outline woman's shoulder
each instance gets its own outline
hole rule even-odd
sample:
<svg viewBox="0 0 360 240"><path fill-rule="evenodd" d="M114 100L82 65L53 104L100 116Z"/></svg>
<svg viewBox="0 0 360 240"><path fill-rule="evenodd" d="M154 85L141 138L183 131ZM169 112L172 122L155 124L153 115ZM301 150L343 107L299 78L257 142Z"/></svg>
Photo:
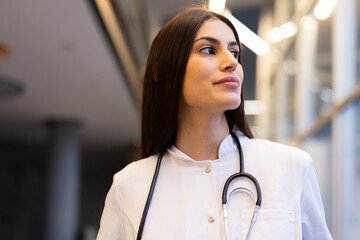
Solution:
<svg viewBox="0 0 360 240"><path fill-rule="evenodd" d="M139 216L141 217L141 213L142 209L137 206L144 206L146 198L151 182L156 164L157 156L153 154L153 156L135 161L129 164L124 168L115 174L113 178L113 190L114 196L120 207L124 213L130 220L135 227L136 223L140 221Z"/></svg>
<svg viewBox="0 0 360 240"><path fill-rule="evenodd" d="M115 174L113 179L113 183L116 193L118 200L121 204L121 207L128 216L132 219L134 213L132 209L136 206L141 206L143 205L150 186L156 164L157 159L157 155L153 155L153 156L135 161L129 164L124 168Z"/></svg>
<svg viewBox="0 0 360 240"><path fill-rule="evenodd" d="M246 145L247 149L257 156L262 157L266 159L270 159L275 162L278 162L290 164L297 166L301 165L302 166L308 166L312 164L312 159L310 155L305 151L297 147L275 142L269 140L257 138L253 138L248 141Z"/></svg>
<svg viewBox="0 0 360 240"><path fill-rule="evenodd" d="M152 177L156 163L157 159L157 154L156 154L149 157L134 161L129 164L121 170L117 172L114 176L114 182L118 183L121 182L135 181L135 180L140 178L141 179L145 178Z"/></svg>

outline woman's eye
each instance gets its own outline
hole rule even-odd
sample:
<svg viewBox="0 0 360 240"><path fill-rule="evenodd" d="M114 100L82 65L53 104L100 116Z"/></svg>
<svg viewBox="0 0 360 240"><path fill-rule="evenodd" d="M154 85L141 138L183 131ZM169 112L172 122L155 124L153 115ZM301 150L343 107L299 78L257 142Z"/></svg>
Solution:
<svg viewBox="0 0 360 240"><path fill-rule="evenodd" d="M206 47L204 48L203 48L199 51L202 53L206 54L211 55L215 54L215 51L210 47Z"/></svg>
<svg viewBox="0 0 360 240"><path fill-rule="evenodd" d="M237 59L239 55L239 52L237 51L231 51L232 55Z"/></svg>

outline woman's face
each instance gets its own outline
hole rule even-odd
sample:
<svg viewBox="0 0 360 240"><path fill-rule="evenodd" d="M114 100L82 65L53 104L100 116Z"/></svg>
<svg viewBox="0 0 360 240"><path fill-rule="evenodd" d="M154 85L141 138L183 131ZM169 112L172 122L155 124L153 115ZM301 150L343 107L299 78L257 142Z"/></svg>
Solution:
<svg viewBox="0 0 360 240"><path fill-rule="evenodd" d="M201 110L207 110L213 112L222 112L232 109L236 109L241 103L240 95L243 78L243 68L237 60L240 49L233 32L226 23L216 18L212 18L204 22L200 28L195 38L192 49L190 53L185 73L183 82L181 108L191 108Z"/></svg>

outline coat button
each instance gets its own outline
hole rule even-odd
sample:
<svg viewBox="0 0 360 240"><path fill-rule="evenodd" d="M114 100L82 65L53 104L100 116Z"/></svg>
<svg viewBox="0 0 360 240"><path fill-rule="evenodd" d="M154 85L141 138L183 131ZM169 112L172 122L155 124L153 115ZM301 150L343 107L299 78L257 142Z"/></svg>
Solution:
<svg viewBox="0 0 360 240"><path fill-rule="evenodd" d="M206 167L205 170L206 173L210 173L211 172L211 168L210 167Z"/></svg>
<svg viewBox="0 0 360 240"><path fill-rule="evenodd" d="M213 223L214 221L214 219L211 215L208 219L209 223Z"/></svg>

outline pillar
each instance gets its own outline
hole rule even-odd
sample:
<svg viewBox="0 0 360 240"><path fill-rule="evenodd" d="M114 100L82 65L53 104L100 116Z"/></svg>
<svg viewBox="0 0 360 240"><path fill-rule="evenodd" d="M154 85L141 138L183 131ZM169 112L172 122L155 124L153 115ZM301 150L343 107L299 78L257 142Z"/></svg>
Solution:
<svg viewBox="0 0 360 240"><path fill-rule="evenodd" d="M77 235L78 227L78 208L80 185L80 126L78 122L74 121L51 121L47 123L49 136L50 148L50 154L48 166L48 178L46 195L47 201L47 205L45 223L45 240L75 240Z"/></svg>
<svg viewBox="0 0 360 240"><path fill-rule="evenodd" d="M353 236L352 231L357 228L355 220L356 206L354 191L358 186L355 185L356 179L356 126L358 123L358 118L356 114L355 104L351 104L341 111L341 113L333 118L332 127L332 190L332 233L334 239L354 239L359 236ZM333 41L333 56L332 60L333 70L333 98L334 104L339 103L351 93L356 84L356 79L357 75L356 68L357 59L356 36L357 32L356 27L356 0L340 0L337 4L334 10L332 43Z"/></svg>

